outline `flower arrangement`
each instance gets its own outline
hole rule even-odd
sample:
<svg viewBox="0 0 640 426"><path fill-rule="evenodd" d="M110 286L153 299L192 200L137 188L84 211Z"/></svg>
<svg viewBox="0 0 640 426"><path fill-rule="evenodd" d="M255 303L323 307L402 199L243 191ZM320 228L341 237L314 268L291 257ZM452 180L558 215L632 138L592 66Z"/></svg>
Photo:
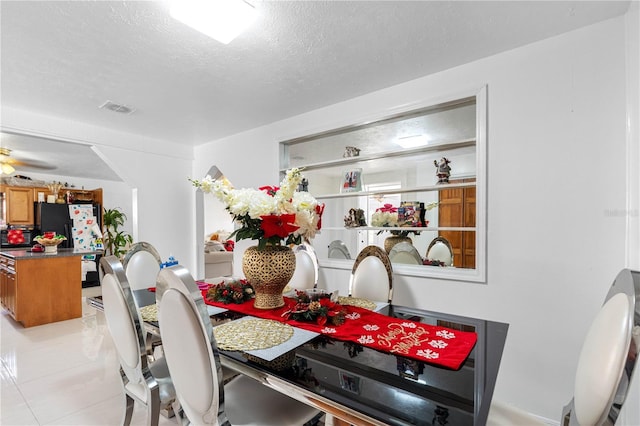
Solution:
<svg viewBox="0 0 640 426"><path fill-rule="evenodd" d="M371 225L375 227L398 227L398 219L397 208L390 204L385 204L384 206L379 208L374 212L372 216Z"/></svg>
<svg viewBox="0 0 640 426"><path fill-rule="evenodd" d="M249 284L247 280L241 279L228 282L223 281L217 284L212 285L207 291L206 299L227 304L231 303L240 304L253 298L254 294L253 288Z"/></svg>
<svg viewBox="0 0 640 426"><path fill-rule="evenodd" d="M225 204L228 211L233 215L233 219L240 226L229 236L235 240L250 239L257 240L259 251L268 245L298 244L305 240L311 240L321 228L321 219L325 204L320 203L307 192L296 192L296 188L302 181L303 177L299 168L294 168L287 171L285 177L279 187L265 186L256 189L234 189L228 180L224 178L214 180L208 174L202 181L189 179L192 184L206 193L212 193Z"/></svg>
<svg viewBox="0 0 640 426"><path fill-rule="evenodd" d="M420 222L416 224L407 225L406 222L400 225L399 220L398 208L390 204L384 204L384 206L379 208L373 213L371 223L375 227L391 227L414 226L418 227L422 226ZM397 230L390 230L391 234L399 236L405 237L412 233L419 235L421 231ZM436 202L425 204L424 211L430 210L436 207L439 204ZM379 231L378 234L379 234L384 231ZM427 225L428 221L426 221Z"/></svg>
<svg viewBox="0 0 640 426"><path fill-rule="evenodd" d="M299 321L306 321L315 322L321 326L328 322L333 325L340 325L344 323L345 319L346 311L343 306L331 300L328 294L320 297L316 300L312 301L307 292L296 290L296 303L293 308L283 313L282 316L287 319L293 319Z"/></svg>

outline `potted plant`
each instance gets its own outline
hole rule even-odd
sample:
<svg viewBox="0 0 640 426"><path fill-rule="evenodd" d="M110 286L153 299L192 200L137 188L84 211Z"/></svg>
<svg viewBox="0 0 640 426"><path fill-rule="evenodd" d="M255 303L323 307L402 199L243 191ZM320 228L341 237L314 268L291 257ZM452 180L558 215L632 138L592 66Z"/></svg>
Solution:
<svg viewBox="0 0 640 426"><path fill-rule="evenodd" d="M133 237L119 228L125 225L124 224L127 218L125 214L118 208L111 209L105 209L103 215L103 237L104 251L105 255L114 255L120 258L126 253L128 245L133 243Z"/></svg>

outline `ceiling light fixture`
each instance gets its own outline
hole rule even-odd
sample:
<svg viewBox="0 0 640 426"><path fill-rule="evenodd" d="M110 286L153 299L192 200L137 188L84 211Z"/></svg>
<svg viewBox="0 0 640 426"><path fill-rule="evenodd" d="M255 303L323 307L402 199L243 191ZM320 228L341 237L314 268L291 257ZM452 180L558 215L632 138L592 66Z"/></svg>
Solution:
<svg viewBox="0 0 640 426"><path fill-rule="evenodd" d="M399 145L403 148L414 148L426 145L429 143L427 135L415 135L403 137L396 139L395 143Z"/></svg>
<svg viewBox="0 0 640 426"><path fill-rule="evenodd" d="M215 39L224 44L227 44L236 37L250 25L257 17L257 12L254 7L242 0L178 0L171 3L170 15L175 19Z"/></svg>
<svg viewBox="0 0 640 426"><path fill-rule="evenodd" d="M0 168L3 174L7 174L8 175L14 172L15 172L15 168L9 164L7 163L3 163Z"/></svg>
<svg viewBox="0 0 640 426"><path fill-rule="evenodd" d="M2 156L2 158L0 158L0 174L6 174L8 175L14 172L15 172L15 168L10 164L8 162L10 158L9 157L11 150L7 148L2 147L1 149L0 147L0 156Z"/></svg>

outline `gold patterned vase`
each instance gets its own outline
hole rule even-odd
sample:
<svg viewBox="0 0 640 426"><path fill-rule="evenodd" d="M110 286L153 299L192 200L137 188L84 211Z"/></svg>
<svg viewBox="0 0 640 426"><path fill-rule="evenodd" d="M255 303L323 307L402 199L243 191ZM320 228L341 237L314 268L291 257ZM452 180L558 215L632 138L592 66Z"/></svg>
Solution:
<svg viewBox="0 0 640 426"><path fill-rule="evenodd" d="M384 250L385 250L387 254L389 254L392 248L397 244L401 242L407 242L411 244L412 244L412 242L411 238L407 236L392 235L385 238L384 243Z"/></svg>
<svg viewBox="0 0 640 426"><path fill-rule="evenodd" d="M288 246L268 246L261 250L256 246L251 246L244 252L242 260L242 267L244 274L255 293L254 307L261 309L274 309L284 306L284 300L282 294L284 289L292 277L295 270L296 262L295 254Z"/></svg>

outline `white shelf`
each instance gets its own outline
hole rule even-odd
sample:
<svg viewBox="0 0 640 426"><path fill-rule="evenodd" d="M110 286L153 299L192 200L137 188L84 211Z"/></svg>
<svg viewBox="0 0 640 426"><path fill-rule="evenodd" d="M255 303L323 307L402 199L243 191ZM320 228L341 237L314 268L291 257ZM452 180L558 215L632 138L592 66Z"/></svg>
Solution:
<svg viewBox="0 0 640 426"><path fill-rule="evenodd" d="M413 192L425 192L436 191L459 188L472 187L476 186L476 182L464 182L460 183L439 184L426 186L413 187L398 189L381 190L371 191L363 191L339 193L315 196L315 198L319 200L323 199L344 198L376 195L385 194L393 194Z"/></svg>
<svg viewBox="0 0 640 426"><path fill-rule="evenodd" d="M429 226L425 227L381 227L364 226L360 227L323 227L322 230L331 231L390 231L416 231L423 232L446 231L465 231L472 232L476 231L476 227L433 227Z"/></svg>
<svg viewBox="0 0 640 426"><path fill-rule="evenodd" d="M396 151L391 151L353 157L341 158L333 160L296 166L306 171L331 167L342 166L362 162L386 158L408 156L434 151L442 151L463 148L476 145L476 139L466 139L464 140L442 144L432 145L428 145L412 149L404 149ZM288 169L280 169L280 173L285 173Z"/></svg>

